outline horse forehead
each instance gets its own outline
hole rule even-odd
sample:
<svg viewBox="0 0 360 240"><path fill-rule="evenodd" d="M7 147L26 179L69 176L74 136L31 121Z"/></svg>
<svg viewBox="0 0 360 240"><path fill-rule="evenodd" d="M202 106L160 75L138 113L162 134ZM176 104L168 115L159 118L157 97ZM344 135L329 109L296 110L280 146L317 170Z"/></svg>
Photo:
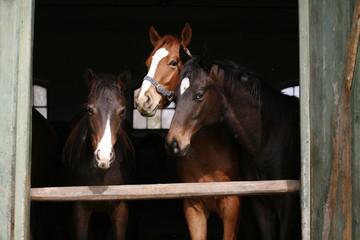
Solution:
<svg viewBox="0 0 360 240"><path fill-rule="evenodd" d="M179 55L179 51L180 45L179 43L174 43L170 45L165 47L166 49L169 53L169 55L174 56L174 55L177 56Z"/></svg>
<svg viewBox="0 0 360 240"><path fill-rule="evenodd" d="M166 57L174 57L179 56L179 50L180 44L175 42L174 43L162 45L162 46L155 50L153 52L149 57L147 60L147 64L150 65L152 61L153 61L156 59L160 59L160 60Z"/></svg>
<svg viewBox="0 0 360 240"><path fill-rule="evenodd" d="M188 77L186 77L182 79L180 85L180 95L182 95L190 86L190 81Z"/></svg>
<svg viewBox="0 0 360 240"><path fill-rule="evenodd" d="M157 61L158 62L169 54L169 52L167 48L163 47L159 48L159 49L155 51L154 55L152 57L153 61Z"/></svg>
<svg viewBox="0 0 360 240"><path fill-rule="evenodd" d="M158 49L152 57L151 57L152 59L151 63L149 67L149 72L148 70L147 76L154 77L156 70L157 72L159 62L168 55L169 52L164 48L159 48L161 49Z"/></svg>
<svg viewBox="0 0 360 240"><path fill-rule="evenodd" d="M99 94L97 98L93 100L93 104L94 102L97 106L97 107L101 109L105 109L112 106L116 106L123 105L124 103L124 99L118 94L111 90L107 90L109 89L102 91L102 94Z"/></svg>

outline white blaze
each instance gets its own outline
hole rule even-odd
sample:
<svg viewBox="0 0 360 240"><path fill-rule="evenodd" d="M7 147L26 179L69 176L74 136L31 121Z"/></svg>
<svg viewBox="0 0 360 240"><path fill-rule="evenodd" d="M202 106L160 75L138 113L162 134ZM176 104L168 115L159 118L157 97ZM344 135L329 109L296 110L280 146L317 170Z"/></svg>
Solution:
<svg viewBox="0 0 360 240"><path fill-rule="evenodd" d="M169 52L164 48L159 48L155 53L152 58L152 60L147 76L149 76L153 78L158 64L163 58L167 56Z"/></svg>
<svg viewBox="0 0 360 240"><path fill-rule="evenodd" d="M164 48L159 48L155 53L152 58L152 61L148 72L147 75L148 76L152 78L154 78L155 73L159 62L165 57L167 56L169 52ZM142 82L141 91L139 95L139 98L143 97L146 91L148 90L151 85L151 84L149 81L145 80Z"/></svg>
<svg viewBox="0 0 360 240"><path fill-rule="evenodd" d="M185 78L181 81L180 90L180 94L182 95L190 85L189 78L185 77L187 78Z"/></svg>
<svg viewBox="0 0 360 240"><path fill-rule="evenodd" d="M98 154L99 159L97 160L100 162L106 162L110 161L111 157L112 148L112 144L111 137L112 139L110 128L110 124L109 117L108 117L103 137L101 139L96 150L95 149L95 154Z"/></svg>

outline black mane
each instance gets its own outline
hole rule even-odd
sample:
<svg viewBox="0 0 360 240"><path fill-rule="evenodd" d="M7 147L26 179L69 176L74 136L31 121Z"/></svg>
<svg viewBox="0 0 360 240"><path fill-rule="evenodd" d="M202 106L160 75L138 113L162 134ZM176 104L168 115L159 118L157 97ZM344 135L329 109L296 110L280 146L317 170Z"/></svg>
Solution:
<svg viewBox="0 0 360 240"><path fill-rule="evenodd" d="M247 88L252 92L255 98L257 97L256 91L261 87L260 81L256 78L254 73L250 71L242 65L233 61L227 60L215 60L210 63L217 65L224 70L225 76L224 80L226 84L224 88L226 96L231 97L234 91L236 82L241 80ZM195 79L200 77L201 71L204 71L203 61L207 57L201 56L194 58L187 62L184 66L184 68L181 73L180 79L186 77L190 77L191 79Z"/></svg>
<svg viewBox="0 0 360 240"><path fill-rule="evenodd" d="M291 109L298 103L298 99L295 97L286 96L279 91L274 89L264 82L259 79L254 72L251 71L242 65L233 61L227 60L216 60L209 62L224 70L224 93L227 98L232 99L238 83L247 90L253 102L259 109L264 117L269 120L276 118L286 118L286 111L293 111L298 109ZM187 76L191 79L198 79L204 72L206 67L203 66L204 60L209 61L206 56L199 56L192 59L185 64L181 73L180 80Z"/></svg>

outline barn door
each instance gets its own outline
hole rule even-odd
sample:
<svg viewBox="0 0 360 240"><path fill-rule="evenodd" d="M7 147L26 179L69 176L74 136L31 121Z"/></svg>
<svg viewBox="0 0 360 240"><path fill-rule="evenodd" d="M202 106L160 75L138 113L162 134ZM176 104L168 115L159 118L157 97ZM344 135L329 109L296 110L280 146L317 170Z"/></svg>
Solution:
<svg viewBox="0 0 360 240"><path fill-rule="evenodd" d="M0 112L0 196L1 200L0 209L0 239L28 239L29 193L30 182L29 173L29 156L30 142L29 138L30 114L31 65L32 59L33 21L34 0L1 0L0 5Z"/></svg>

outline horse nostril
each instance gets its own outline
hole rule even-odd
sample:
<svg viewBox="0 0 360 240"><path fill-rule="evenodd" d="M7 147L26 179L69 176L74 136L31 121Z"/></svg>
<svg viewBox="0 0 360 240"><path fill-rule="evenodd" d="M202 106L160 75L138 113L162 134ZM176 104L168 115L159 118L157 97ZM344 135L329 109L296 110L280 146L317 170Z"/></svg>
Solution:
<svg viewBox="0 0 360 240"><path fill-rule="evenodd" d="M178 154L179 152L179 146L177 141L175 140L174 140L172 145L173 151L174 154Z"/></svg>
<svg viewBox="0 0 360 240"><path fill-rule="evenodd" d="M146 99L146 100L144 104L145 107L150 107L152 103L152 100L150 96L149 95L145 95Z"/></svg>
<svg viewBox="0 0 360 240"><path fill-rule="evenodd" d="M110 153L110 159L113 159L114 158L114 154L113 149Z"/></svg>
<svg viewBox="0 0 360 240"><path fill-rule="evenodd" d="M169 155L176 155L180 152L178 143L177 142L174 138L171 142L165 141L165 148Z"/></svg>
<svg viewBox="0 0 360 240"><path fill-rule="evenodd" d="M100 160L99 154L100 150L99 148L96 152L95 156L97 160Z"/></svg>

